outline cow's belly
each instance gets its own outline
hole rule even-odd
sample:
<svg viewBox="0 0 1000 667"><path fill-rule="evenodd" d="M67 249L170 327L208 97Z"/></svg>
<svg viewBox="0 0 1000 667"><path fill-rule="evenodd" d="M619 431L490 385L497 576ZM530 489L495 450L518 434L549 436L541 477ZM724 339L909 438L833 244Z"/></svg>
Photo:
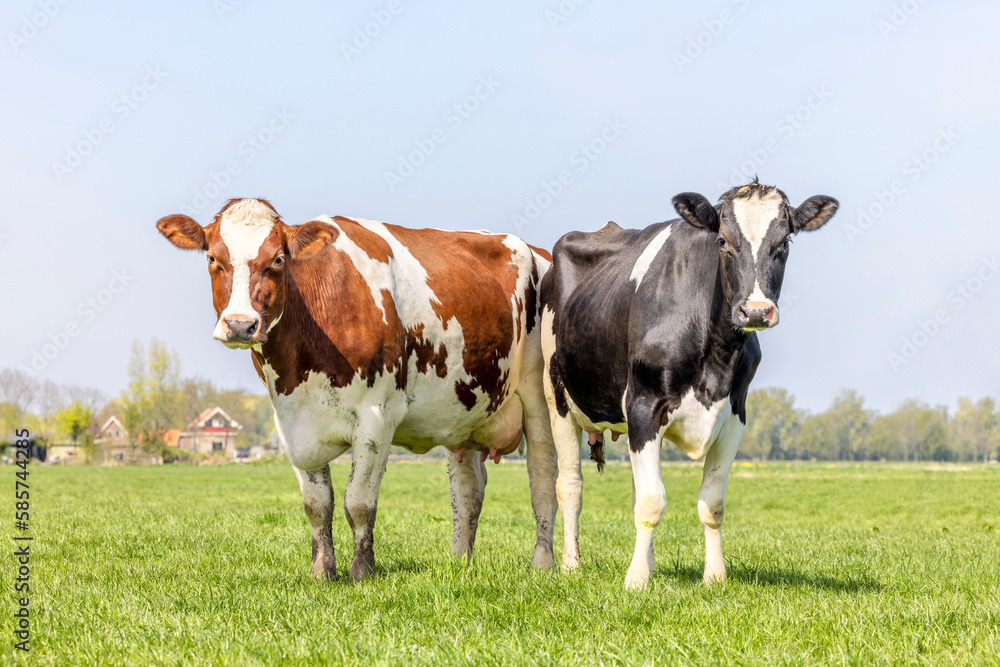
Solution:
<svg viewBox="0 0 1000 667"><path fill-rule="evenodd" d="M489 449L493 447L504 449L503 444L515 438L519 443L522 427L522 406L513 382L507 383L505 399L495 411L489 412L490 398L477 389L477 402L471 409L457 399L454 379L420 376L410 393L411 397L406 413L395 432L394 443L416 453L424 453L438 445L453 449Z"/></svg>
<svg viewBox="0 0 1000 667"><path fill-rule="evenodd" d="M703 457L718 438L724 426L733 416L729 397L719 400L707 408L695 398L693 390L688 390L678 408L670 414L664 437L672 442L684 452L689 458L697 460Z"/></svg>
<svg viewBox="0 0 1000 667"><path fill-rule="evenodd" d="M626 422L620 422L594 421L586 414L585 414L567 393L566 398L570 412L575 420L584 431L588 433L603 433L606 429L618 434L627 434L628 430Z"/></svg>
<svg viewBox="0 0 1000 667"><path fill-rule="evenodd" d="M358 377L346 387L334 387L327 376L321 373L312 372L288 395L277 394L273 388L273 381L269 383L276 424L290 461L296 468L314 471L344 453L358 437L378 439L377 425L387 419L397 419L405 410L406 397L404 392L397 389L394 375L378 376L371 388L363 378ZM265 366L265 373L271 370Z"/></svg>
<svg viewBox="0 0 1000 667"><path fill-rule="evenodd" d="M437 382L420 382L408 389L398 389L394 375L379 376L371 387L360 377L346 387L335 388L324 374L309 373L308 377L287 396L271 392L277 427L290 461L295 467L305 470L316 470L344 453L358 440L372 439L380 442L388 437L393 443L420 455L439 445L454 449L500 450L504 455L514 450L520 442L522 431L522 406L512 384L508 386L507 397L495 412L488 412L489 398L481 394L471 410L456 397L454 379L435 378Z"/></svg>
<svg viewBox="0 0 1000 667"><path fill-rule="evenodd" d="M395 433L393 443L419 454L425 453L437 445L454 450L472 449L485 451L496 448L504 454L512 452L520 442L523 428L522 403L516 394L511 394L495 412L491 413L481 410L468 411L462 404L459 409L440 411L409 410Z"/></svg>
<svg viewBox="0 0 1000 667"><path fill-rule="evenodd" d="M663 436L683 451L689 458L696 460L703 457L718 438L723 428L732 417L731 404L728 397L716 402L708 409L694 397L693 391L689 390L682 400L681 405L669 415L669 421L663 432ZM614 433L627 434L627 423L594 422L573 403L572 399L568 398L569 407L574 418L584 431L591 433L602 433L607 429Z"/></svg>
<svg viewBox="0 0 1000 667"><path fill-rule="evenodd" d="M521 344L515 344L505 356L498 356L494 371L505 380L502 385L502 401L490 411L491 397L479 387L470 391L477 399L471 408L461 401L456 391L456 385L476 386L475 380L465 370L461 353L465 341L458 340L449 344L448 349L457 351L454 359L449 357L447 374L442 378L434 371L423 373L418 372L415 356L409 359L408 403L406 411L394 435L394 443L418 454L426 452L436 446L443 446L453 450L466 449L505 449L503 443L516 438L519 444L522 425L522 406L515 392L519 382L524 337Z"/></svg>

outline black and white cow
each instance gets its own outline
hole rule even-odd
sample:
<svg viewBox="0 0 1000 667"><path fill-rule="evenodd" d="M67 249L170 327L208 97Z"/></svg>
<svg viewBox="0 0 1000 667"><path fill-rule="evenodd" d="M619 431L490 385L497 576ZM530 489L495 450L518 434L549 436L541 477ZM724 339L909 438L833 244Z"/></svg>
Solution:
<svg viewBox="0 0 1000 667"><path fill-rule="evenodd" d="M633 506L636 535L635 552L625 580L625 588L643 588L655 568L652 536L664 513L666 499L658 461L662 438L670 440L693 459L706 458L697 509L706 534L705 583L725 580L720 533L728 475L744 431L746 393L761 358L756 332L778 324L778 302L792 235L821 228L837 211L836 199L816 195L793 209L782 191L756 182L726 192L715 207L703 195L683 192L672 200L681 218L639 230L627 230L611 223L594 233L572 232L562 237L554 248L553 266L541 283L543 352L546 364L545 387L559 460L557 492L564 519L563 568L579 566L578 522L581 506L580 431L587 430L594 460L603 465L603 431L628 435L633 478Z"/></svg>

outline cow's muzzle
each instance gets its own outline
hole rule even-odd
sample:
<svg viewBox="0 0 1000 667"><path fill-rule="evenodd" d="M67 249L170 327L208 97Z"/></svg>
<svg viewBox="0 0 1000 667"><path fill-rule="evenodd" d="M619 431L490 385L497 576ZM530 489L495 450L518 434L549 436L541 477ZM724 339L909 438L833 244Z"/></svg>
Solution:
<svg viewBox="0 0 1000 667"><path fill-rule="evenodd" d="M737 326L747 331L757 331L772 328L777 325L779 319L778 310L774 302L768 301L748 301L737 308L735 317Z"/></svg>
<svg viewBox="0 0 1000 667"><path fill-rule="evenodd" d="M231 348L247 348L266 342L266 336L261 328L261 321L259 317L252 317L235 315L228 317L223 317L216 329L214 337L221 341Z"/></svg>

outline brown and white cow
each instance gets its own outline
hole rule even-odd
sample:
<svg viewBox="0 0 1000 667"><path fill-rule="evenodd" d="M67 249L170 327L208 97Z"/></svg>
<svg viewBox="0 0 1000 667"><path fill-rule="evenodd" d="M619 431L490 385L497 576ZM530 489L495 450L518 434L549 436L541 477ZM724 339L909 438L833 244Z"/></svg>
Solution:
<svg viewBox="0 0 1000 667"><path fill-rule="evenodd" d="M334 506L329 463L351 448L352 468L343 505L356 543L350 575L359 579L374 570L373 535L379 489L392 444L422 454L439 445L447 448L454 524L453 553L471 559L487 478L484 462L515 451L525 435L531 495L538 530L533 565L551 567L556 464L543 387L537 288L551 257L514 236L426 229L416 230L360 219L323 216L297 226L286 225L266 200L240 199L229 202L205 228L186 215L172 215L158 220L157 229L178 248L207 251L217 322L213 335L231 348L248 349L273 403L277 431L297 475L312 533L312 573L327 577L337 576L330 528Z"/></svg>

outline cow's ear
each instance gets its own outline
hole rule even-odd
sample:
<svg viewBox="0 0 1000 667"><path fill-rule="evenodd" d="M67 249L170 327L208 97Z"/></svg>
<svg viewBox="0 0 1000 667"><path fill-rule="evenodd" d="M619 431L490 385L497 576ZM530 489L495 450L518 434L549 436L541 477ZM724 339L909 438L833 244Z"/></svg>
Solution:
<svg viewBox="0 0 1000 667"><path fill-rule="evenodd" d="M186 250L207 250L207 241L204 228L191 218L185 215L171 215L160 219L157 223L157 229L163 236L177 247Z"/></svg>
<svg viewBox="0 0 1000 667"><path fill-rule="evenodd" d="M292 259L308 259L314 256L327 246L335 241L339 233L337 229L329 224L317 221L311 221L301 225L287 227L287 245L289 253Z"/></svg>
<svg viewBox="0 0 1000 667"><path fill-rule="evenodd" d="M792 226L795 233L803 231L813 231L819 229L830 220L839 208L839 202L831 197L819 195L809 198L796 209L792 217Z"/></svg>
<svg viewBox="0 0 1000 667"><path fill-rule="evenodd" d="M689 223L697 227L707 229L713 232L718 232L720 223L719 213L702 194L689 192L679 194L673 198L673 205L678 214Z"/></svg>

